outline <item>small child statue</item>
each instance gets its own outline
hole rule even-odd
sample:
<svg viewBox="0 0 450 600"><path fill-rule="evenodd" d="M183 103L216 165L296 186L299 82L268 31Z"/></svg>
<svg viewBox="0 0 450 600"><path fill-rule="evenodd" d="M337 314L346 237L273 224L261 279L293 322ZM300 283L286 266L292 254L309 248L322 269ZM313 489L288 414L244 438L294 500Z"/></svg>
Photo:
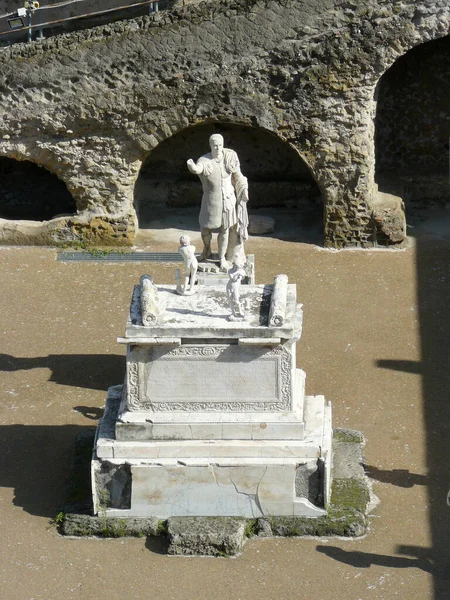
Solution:
<svg viewBox="0 0 450 600"><path fill-rule="evenodd" d="M194 287L198 265L197 259L195 256L195 246L191 245L189 236L183 234L180 238L180 246L178 250L182 257L183 257L185 270L184 273L184 283L183 287L177 287L177 292L181 295L193 295L195 292Z"/></svg>
<svg viewBox="0 0 450 600"><path fill-rule="evenodd" d="M242 280L246 275L244 268L244 262L242 258L237 255L233 259L232 267L228 271L229 281L227 282L226 291L232 313L228 319L232 321L241 320L245 318L243 305L240 301L240 289Z"/></svg>

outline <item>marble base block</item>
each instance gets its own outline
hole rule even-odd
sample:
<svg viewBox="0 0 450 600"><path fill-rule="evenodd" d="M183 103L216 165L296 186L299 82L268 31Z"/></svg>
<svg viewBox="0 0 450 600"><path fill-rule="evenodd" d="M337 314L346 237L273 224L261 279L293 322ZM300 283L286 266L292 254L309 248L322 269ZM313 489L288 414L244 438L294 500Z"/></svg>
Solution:
<svg viewBox="0 0 450 600"><path fill-rule="evenodd" d="M198 411L194 412L180 411L127 411L126 392L122 393L120 408L115 423L115 440L120 441L171 440L222 440L245 440L270 439L301 440L304 436L304 425L303 414L304 406L305 372L296 368L294 378L295 382L291 410L275 411L243 411L248 405L242 404L240 412ZM252 379L253 389L259 389L257 377ZM171 390L171 383L166 386Z"/></svg>
<svg viewBox="0 0 450 600"><path fill-rule="evenodd" d="M191 515L261 517L266 515L293 516L298 508L293 497L293 484L295 480L296 461L266 461L262 464L249 461L245 464L232 465L226 464L156 465L132 465L133 487L130 516L147 516L149 509L161 518ZM320 516L326 512L308 502L303 504L301 513L310 516Z"/></svg>
<svg viewBox="0 0 450 600"><path fill-rule="evenodd" d="M115 424L121 401L121 385L110 389L105 414L98 430L92 474L94 497L97 513L107 492L110 507L105 514L113 516L153 516L163 519L172 516L232 516L255 517L274 515L280 516L299 515L315 517L325 514L324 503L330 483L331 447L331 407L322 396L306 396L304 400L305 424L302 439L204 440L198 439L129 441L115 440ZM303 491L309 487L308 481L320 470L323 478L311 501ZM131 489L125 500L124 489ZM317 502L314 498L315 494L323 498ZM298 489L302 489L303 496L298 496ZM303 486L297 483L303 477Z"/></svg>

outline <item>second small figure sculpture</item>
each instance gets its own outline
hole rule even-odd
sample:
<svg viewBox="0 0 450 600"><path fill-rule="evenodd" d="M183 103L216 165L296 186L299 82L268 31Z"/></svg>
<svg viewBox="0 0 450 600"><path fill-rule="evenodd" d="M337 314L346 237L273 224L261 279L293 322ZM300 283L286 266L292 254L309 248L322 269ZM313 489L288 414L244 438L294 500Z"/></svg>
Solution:
<svg viewBox="0 0 450 600"><path fill-rule="evenodd" d="M179 290L177 287L177 292L181 295L190 295L194 294L194 287L198 265L197 259L195 256L195 246L191 245L189 236L183 234L180 238L180 246L178 250L184 261L184 285Z"/></svg>
<svg viewBox="0 0 450 600"><path fill-rule="evenodd" d="M242 281L246 274L243 261L237 254L233 260L233 265L228 271L229 281L227 282L226 291L232 313L229 318L229 320L241 320L245 319L243 303L240 302L240 289Z"/></svg>

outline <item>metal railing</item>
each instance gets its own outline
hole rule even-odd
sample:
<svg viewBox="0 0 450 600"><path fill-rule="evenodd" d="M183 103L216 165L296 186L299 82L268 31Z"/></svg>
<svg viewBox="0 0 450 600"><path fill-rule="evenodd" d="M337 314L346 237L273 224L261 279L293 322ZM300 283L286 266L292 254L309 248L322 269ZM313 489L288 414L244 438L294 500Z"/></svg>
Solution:
<svg viewBox="0 0 450 600"><path fill-rule="evenodd" d="M159 12L159 0L145 0L143 1L134 3L87 13L50 21L32 24L30 22L26 25L6 31L0 32L0 38L13 34L18 34L28 32L28 41L31 41L31 32L34 30L39 30L40 36L38 39L44 39L43 33L44 29L61 25L81 19L85 19L102 16L116 12L140 7L149 6L149 13ZM71 0L55 4L39 7L35 12L43 10L55 9L72 4L85 1L87 0ZM2 15L0 18L14 19L17 13L12 13L8 15Z"/></svg>

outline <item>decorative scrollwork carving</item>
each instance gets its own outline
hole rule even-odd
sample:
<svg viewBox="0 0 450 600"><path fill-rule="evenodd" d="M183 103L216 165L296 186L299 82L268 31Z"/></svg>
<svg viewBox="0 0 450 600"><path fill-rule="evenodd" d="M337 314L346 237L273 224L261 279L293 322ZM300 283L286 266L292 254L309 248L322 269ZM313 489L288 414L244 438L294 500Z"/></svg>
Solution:
<svg viewBox="0 0 450 600"><path fill-rule="evenodd" d="M139 400L139 370L138 363L132 361L128 361L127 366L127 405L129 410L141 410L142 406Z"/></svg>
<svg viewBox="0 0 450 600"><path fill-rule="evenodd" d="M139 382L139 366L144 357L140 350L128 361L127 378L128 393L127 394L129 411L172 412L276 412L287 411L291 409L291 378L292 368L290 351L285 347L281 345L265 351L256 360L270 361L275 364L276 387L278 388L277 399L262 401L255 400L243 401L238 400L209 401L202 398L197 401L187 398L185 402L176 397L172 400L154 401L145 395L144 382ZM230 345L183 346L170 349L155 360L169 361L182 359L188 361L214 361L220 358L222 354L230 349Z"/></svg>

